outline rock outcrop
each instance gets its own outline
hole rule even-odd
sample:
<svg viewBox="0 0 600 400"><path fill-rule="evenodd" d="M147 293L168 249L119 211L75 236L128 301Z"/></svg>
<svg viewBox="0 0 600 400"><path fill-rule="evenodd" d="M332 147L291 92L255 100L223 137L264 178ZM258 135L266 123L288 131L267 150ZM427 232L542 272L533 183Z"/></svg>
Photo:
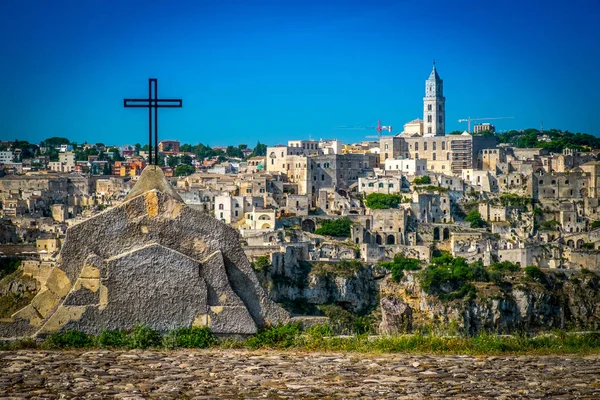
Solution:
<svg viewBox="0 0 600 400"><path fill-rule="evenodd" d="M148 166L124 203L69 228L59 258L58 265L52 270L45 284L29 305L14 314L9 322L0 322L0 337L24 337L71 329L97 334L101 329L129 329L140 323L158 330L195 326L208 326L215 334L251 334L269 323L285 322L290 315L269 299L259 283L240 245L238 232L213 218L186 206L166 181L160 169L154 166Z"/></svg>
<svg viewBox="0 0 600 400"><path fill-rule="evenodd" d="M379 328L379 332L382 334L390 335L402 333L410 333L412 329L412 309L408 305L398 298L391 296L388 296L381 298L380 303L382 319Z"/></svg>

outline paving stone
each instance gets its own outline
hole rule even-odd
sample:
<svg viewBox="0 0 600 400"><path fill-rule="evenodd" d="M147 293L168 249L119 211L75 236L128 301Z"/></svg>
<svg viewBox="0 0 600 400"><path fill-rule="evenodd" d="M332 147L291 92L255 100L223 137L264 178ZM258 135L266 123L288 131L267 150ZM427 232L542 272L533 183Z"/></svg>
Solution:
<svg viewBox="0 0 600 400"><path fill-rule="evenodd" d="M194 350L163 352L151 351L74 351L62 352L26 350L15 352L0 352L0 398L33 398L37 399L72 398L92 399L111 397L125 399L155 398L159 399L180 398L212 399L219 398L351 398L374 399L457 398L600 398L600 355L558 357L547 356L492 357L409 355L357 355L234 350Z"/></svg>

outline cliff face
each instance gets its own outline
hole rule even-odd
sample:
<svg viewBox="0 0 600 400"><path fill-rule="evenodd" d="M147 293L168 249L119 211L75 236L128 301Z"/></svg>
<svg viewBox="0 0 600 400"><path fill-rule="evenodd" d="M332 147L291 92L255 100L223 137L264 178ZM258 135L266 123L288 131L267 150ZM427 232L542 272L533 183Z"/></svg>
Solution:
<svg viewBox="0 0 600 400"><path fill-rule="evenodd" d="M377 305L378 285L377 280L384 276L379 268L369 267L364 268L356 263L316 263L299 262L300 264L287 264L276 270L272 269L259 275L264 285L268 287L270 298L277 302L286 304L292 312L301 313L314 311L317 305L336 304L354 313L363 314L370 311Z"/></svg>
<svg viewBox="0 0 600 400"><path fill-rule="evenodd" d="M487 282L473 282L477 292L474 296L448 301L441 300L438 296L428 294L422 289L418 276L419 272L406 272L399 283L393 282L389 273L379 267L343 268L332 264L303 263L289 264L259 274L262 284L269 289L269 296L274 300L285 305L294 313L312 314L318 305L337 304L354 313L362 314L373 312L374 317L381 314L379 299L396 299L410 307L413 328L472 333L486 331L504 333L520 331L534 332L555 329L600 330L600 274L587 271L547 271L541 279L534 280L526 279L522 270L505 276L501 283Z"/></svg>
<svg viewBox="0 0 600 400"><path fill-rule="evenodd" d="M443 301L436 296L428 295L422 290L415 273L408 273L399 284L387 279L381 283L381 294L392 295L402 300L412 308L415 327L435 326L446 327L454 327L463 332L472 333L487 331L506 333L518 331L540 331L552 329L567 329L594 330L600 328L600 275L590 272L570 272L570 276L553 271L546 274L543 282L526 281L515 279L500 285L493 283L476 283L477 294L471 298Z"/></svg>

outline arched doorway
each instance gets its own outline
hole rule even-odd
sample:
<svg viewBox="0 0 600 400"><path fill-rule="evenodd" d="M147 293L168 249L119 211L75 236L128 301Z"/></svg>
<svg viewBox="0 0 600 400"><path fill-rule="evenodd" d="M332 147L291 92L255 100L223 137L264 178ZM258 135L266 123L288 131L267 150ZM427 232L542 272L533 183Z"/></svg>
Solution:
<svg viewBox="0 0 600 400"><path fill-rule="evenodd" d="M370 220L371 219L367 219L365 222L365 224L366 230L370 230L371 225Z"/></svg>
<svg viewBox="0 0 600 400"><path fill-rule="evenodd" d="M577 249L581 249L582 248L584 243L583 239L578 239L576 243L576 247Z"/></svg>
<svg viewBox="0 0 600 400"><path fill-rule="evenodd" d="M376 243L379 245L383 244L382 243L382 238L378 233L376 236Z"/></svg>
<svg viewBox="0 0 600 400"><path fill-rule="evenodd" d="M314 233L316 227L314 221L310 219L305 219L307 220L302 221L301 227L304 232Z"/></svg>
<svg viewBox="0 0 600 400"><path fill-rule="evenodd" d="M387 236L386 243L387 245L391 245L395 244L395 237L391 234Z"/></svg>
<svg viewBox="0 0 600 400"><path fill-rule="evenodd" d="M440 239L440 232L439 227L435 227L433 231L433 240L435 241L439 241Z"/></svg>
<svg viewBox="0 0 600 400"><path fill-rule="evenodd" d="M443 240L448 240L450 235L449 228L444 228L443 231Z"/></svg>
<svg viewBox="0 0 600 400"><path fill-rule="evenodd" d="M573 240L568 240L567 242L567 246L568 246L572 248L576 247L575 246L575 245Z"/></svg>

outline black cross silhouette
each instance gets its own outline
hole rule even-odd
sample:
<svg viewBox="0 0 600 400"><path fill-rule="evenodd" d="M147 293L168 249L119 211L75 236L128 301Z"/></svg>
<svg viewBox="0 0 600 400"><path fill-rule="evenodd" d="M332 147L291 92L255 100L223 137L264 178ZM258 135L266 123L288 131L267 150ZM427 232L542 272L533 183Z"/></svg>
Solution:
<svg viewBox="0 0 600 400"><path fill-rule="evenodd" d="M149 91L148 98L144 99L124 99L124 107L143 108L149 108L149 150L148 163L152 164L152 139L153 127L154 129L154 143L155 152L154 161L155 165L158 165L158 108L182 108L182 99L158 99L158 83L156 78L150 78L148 87ZM152 118L152 111L154 108L154 122Z"/></svg>

